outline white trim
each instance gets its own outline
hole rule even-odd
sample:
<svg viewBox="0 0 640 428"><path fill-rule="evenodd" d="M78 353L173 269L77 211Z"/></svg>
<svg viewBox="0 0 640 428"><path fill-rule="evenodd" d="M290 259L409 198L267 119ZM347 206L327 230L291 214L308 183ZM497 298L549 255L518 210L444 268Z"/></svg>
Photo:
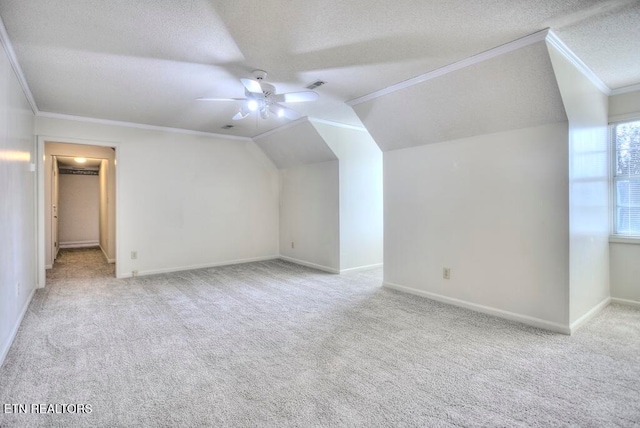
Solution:
<svg viewBox="0 0 640 428"><path fill-rule="evenodd" d="M358 272L382 267L384 263L380 263L376 264L368 265L363 266L345 269L341 269L339 272L340 274Z"/></svg>
<svg viewBox="0 0 640 428"><path fill-rule="evenodd" d="M613 92L574 52L551 30L548 30L546 41L553 46L567 59L604 94L609 95Z"/></svg>
<svg viewBox="0 0 640 428"><path fill-rule="evenodd" d="M176 267L138 271L137 276L141 276L165 273L169 273L183 271L231 265L255 262L278 259L277 254L272 256L268 256L233 260L194 265ZM120 274L116 278L128 278L133 277L132 272Z"/></svg>
<svg viewBox="0 0 640 428"><path fill-rule="evenodd" d="M608 306L611 301L611 297L607 297L604 299L590 310L570 325L571 334L573 333L579 328L594 317L604 309Z"/></svg>
<svg viewBox="0 0 640 428"><path fill-rule="evenodd" d="M278 258L285 261L304 266L335 274L340 274L340 271L337 269L317 264L285 256L281 255Z"/></svg>
<svg viewBox="0 0 640 428"><path fill-rule="evenodd" d="M634 300L617 298L611 297L610 301L613 303L629 306L640 308L640 301L636 301Z"/></svg>
<svg viewBox="0 0 640 428"><path fill-rule="evenodd" d="M27 101L28 102L33 113L37 115L38 109L35 100L26 80L22 69L18 61L4 24L0 16L0 43L3 45L10 63Z"/></svg>
<svg viewBox="0 0 640 428"><path fill-rule="evenodd" d="M624 236L615 235L611 235L609 238L609 242L612 243L628 244L635 245L640 245L640 237Z"/></svg>
<svg viewBox="0 0 640 428"><path fill-rule="evenodd" d="M518 322L538 328L565 334L572 334L569 326L529 316L502 310L473 303L449 297L388 282L384 282L383 286L388 288L423 297L486 314Z"/></svg>
<svg viewBox="0 0 640 428"><path fill-rule="evenodd" d="M115 148L114 161L119 165L120 148L118 142L101 141L43 135L37 135L37 188L36 203L38 210L37 228L38 242L38 277L38 288L44 288L46 283L46 269L51 269L45 263L45 200L45 188L44 166L45 144L46 141L95 146L110 147ZM115 167L116 197L115 227L116 241L115 256L117 261L120 252L118 248L122 241L121 236L121 222L122 214L120 172L120 168ZM121 264L116 263L116 275L118 278L118 271Z"/></svg>
<svg viewBox="0 0 640 428"><path fill-rule="evenodd" d="M34 287L31 292L12 330L7 339L7 342L5 343L0 351L0 368L3 365L6 357L16 336L23 319L35 293L37 287Z"/></svg>
<svg viewBox="0 0 640 428"><path fill-rule="evenodd" d="M111 264L115 263L115 259L110 259L107 254L105 250L103 249L101 245L98 245L99 247L102 251L105 257L105 258L109 264Z"/></svg>
<svg viewBox="0 0 640 428"><path fill-rule="evenodd" d="M447 74L482 62L535 43L540 42L545 40L550 30L546 29L480 53L464 59L420 75L363 96L345 102L350 106L354 106L371 100L415 85Z"/></svg>
<svg viewBox="0 0 640 428"><path fill-rule="evenodd" d="M610 95L617 95L630 92L639 91L640 91L640 83L636 84L623 87L612 89Z"/></svg>
<svg viewBox="0 0 640 428"><path fill-rule="evenodd" d="M611 125L623 122L631 122L635 121L640 120L640 113L638 112L633 112L635 113L630 113L618 115L611 116L610 115L608 119L609 125Z"/></svg>
<svg viewBox="0 0 640 428"><path fill-rule="evenodd" d="M309 118L305 116L290 122L278 127L252 137L254 141L257 139L263 138L278 132L282 131L298 124L306 122L310 122Z"/></svg>
<svg viewBox="0 0 640 428"><path fill-rule="evenodd" d="M331 126L342 128L359 131L363 132L367 132L369 131L365 128L367 127L346 124L339 122L316 118L309 118L310 122L314 123L325 124Z"/></svg>
<svg viewBox="0 0 640 428"><path fill-rule="evenodd" d="M137 123L96 118L48 112L37 112L36 117L59 119L101 124L115 126L157 131L210 137L234 140L243 141L251 141L251 138L247 137L243 137L225 134L191 130L180 128L174 128L162 126Z"/></svg>
<svg viewBox="0 0 640 428"><path fill-rule="evenodd" d="M59 247L60 249L65 248L77 248L94 247L99 246L99 241L70 241L66 242L61 242L59 243Z"/></svg>

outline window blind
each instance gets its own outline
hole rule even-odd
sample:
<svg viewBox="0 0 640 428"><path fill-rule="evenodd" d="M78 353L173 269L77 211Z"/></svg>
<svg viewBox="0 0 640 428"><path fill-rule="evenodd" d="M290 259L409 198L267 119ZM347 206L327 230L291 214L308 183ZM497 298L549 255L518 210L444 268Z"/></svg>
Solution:
<svg viewBox="0 0 640 428"><path fill-rule="evenodd" d="M614 151L614 173L613 177L614 183L614 233L619 235L634 236L640 236L640 121L613 124L611 136L612 135Z"/></svg>

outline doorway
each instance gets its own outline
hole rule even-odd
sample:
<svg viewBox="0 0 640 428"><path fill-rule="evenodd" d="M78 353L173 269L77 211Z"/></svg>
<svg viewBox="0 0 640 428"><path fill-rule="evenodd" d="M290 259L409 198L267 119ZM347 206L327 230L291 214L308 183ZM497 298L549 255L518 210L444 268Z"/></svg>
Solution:
<svg viewBox="0 0 640 428"><path fill-rule="evenodd" d="M117 165L115 144L88 142L88 144L74 140L38 137L39 154L38 199L38 287L43 288L46 283L48 269L60 269L60 265L84 255L89 255L93 263L82 263L85 267L91 265L102 273L110 271L110 276L114 276L116 266L116 235Z"/></svg>

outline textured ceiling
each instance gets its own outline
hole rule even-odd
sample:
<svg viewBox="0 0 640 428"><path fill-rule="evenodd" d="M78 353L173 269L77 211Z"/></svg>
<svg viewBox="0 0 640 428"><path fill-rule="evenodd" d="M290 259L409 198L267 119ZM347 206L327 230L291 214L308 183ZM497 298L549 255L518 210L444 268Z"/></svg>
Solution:
<svg viewBox="0 0 640 428"><path fill-rule="evenodd" d="M458 139L466 137L565 121L567 119L545 40L539 42L395 92L355 105L355 110L381 149L387 151L426 144ZM384 120L392 115L394 120Z"/></svg>
<svg viewBox="0 0 640 428"><path fill-rule="evenodd" d="M238 78L250 76L250 71L258 67L269 72L268 80L281 92L302 90L308 84L319 79L329 82L318 89L320 101L289 105L305 115L356 125L361 123L346 101L451 63L549 27L611 88L640 83L640 3L636 0L597 1L591 0L477 0L403 0L392 2L385 0L262 0L207 1L203 0L0 0L0 13L38 107L42 111L253 137L288 122L284 119L230 121L238 107L235 103L194 101L199 97L242 97L244 93ZM236 126L229 130L220 129L228 122Z"/></svg>
<svg viewBox="0 0 640 428"><path fill-rule="evenodd" d="M284 169L306 164L329 161L338 159L335 154L308 119L302 118L295 122L257 137L254 140L257 144L279 169Z"/></svg>

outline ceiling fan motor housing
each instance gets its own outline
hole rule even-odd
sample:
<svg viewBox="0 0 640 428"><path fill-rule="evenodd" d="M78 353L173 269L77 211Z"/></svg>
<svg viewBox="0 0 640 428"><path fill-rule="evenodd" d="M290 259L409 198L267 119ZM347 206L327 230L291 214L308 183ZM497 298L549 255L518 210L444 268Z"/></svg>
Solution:
<svg viewBox="0 0 640 428"><path fill-rule="evenodd" d="M259 70L254 70L252 73L253 75L256 79L261 81L266 79L267 75L267 72L263 70L261 70L257 69Z"/></svg>

